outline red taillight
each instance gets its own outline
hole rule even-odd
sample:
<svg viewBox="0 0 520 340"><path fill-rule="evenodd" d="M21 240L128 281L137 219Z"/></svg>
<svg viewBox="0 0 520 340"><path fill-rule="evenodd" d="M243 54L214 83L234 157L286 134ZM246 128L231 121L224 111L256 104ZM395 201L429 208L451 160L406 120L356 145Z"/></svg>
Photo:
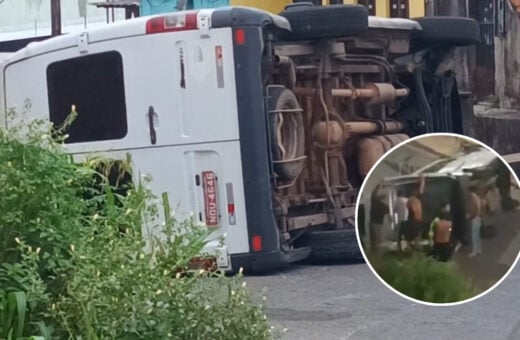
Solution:
<svg viewBox="0 0 520 340"><path fill-rule="evenodd" d="M235 207L234 204L228 204L228 217L229 221L228 221L230 225L235 225L236 223L235 211Z"/></svg>
<svg viewBox="0 0 520 340"><path fill-rule="evenodd" d="M246 38L244 29L236 29L235 34L235 41L237 45L244 45L245 43Z"/></svg>
<svg viewBox="0 0 520 340"><path fill-rule="evenodd" d="M252 241L253 252L254 251L256 251L257 252L262 250L262 237L260 236L253 236Z"/></svg>
<svg viewBox="0 0 520 340"><path fill-rule="evenodd" d="M175 14L153 18L147 21L146 26L146 34L162 33L167 32L183 31L190 30L194 30L198 29L197 22L197 12L189 12L187 13Z"/></svg>

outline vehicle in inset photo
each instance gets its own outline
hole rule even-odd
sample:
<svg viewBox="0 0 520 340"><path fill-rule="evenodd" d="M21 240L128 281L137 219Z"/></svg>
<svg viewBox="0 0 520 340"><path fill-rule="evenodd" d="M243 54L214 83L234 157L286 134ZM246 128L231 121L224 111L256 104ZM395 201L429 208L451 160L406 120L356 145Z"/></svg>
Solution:
<svg viewBox="0 0 520 340"><path fill-rule="evenodd" d="M520 247L518 197L520 193L516 176L497 154L486 146L466 137L450 134L430 134L405 142L389 153L373 168L362 187L358 208L357 234L365 257L373 270L386 284L409 298L429 303L455 303L473 298L491 289L504 277L515 263Z"/></svg>

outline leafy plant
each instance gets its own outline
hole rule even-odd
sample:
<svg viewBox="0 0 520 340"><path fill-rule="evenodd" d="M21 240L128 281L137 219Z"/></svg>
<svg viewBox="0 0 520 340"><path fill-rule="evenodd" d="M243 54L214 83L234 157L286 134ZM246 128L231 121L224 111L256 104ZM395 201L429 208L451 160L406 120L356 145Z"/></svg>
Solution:
<svg viewBox="0 0 520 340"><path fill-rule="evenodd" d="M119 205L112 198L106 198L108 215L92 218L93 227L96 231L95 235L84 234L71 252L74 259L74 273L67 287L67 292L56 303L55 314L65 326L63 337L80 334L89 339L116 338L134 339L153 338L175 338L179 339L204 338L221 339L268 338L269 330L261 309L253 304L237 278L229 279L222 274L189 269L189 260L201 253L209 233L207 229L196 225L190 220L178 224L172 217L166 222L164 235L153 234L154 224L145 242L141 233L142 221L139 217L143 214L148 215L148 221L153 221L158 212L138 204L152 196L142 183L129 191L128 196L119 198ZM106 187L106 197L112 196L110 187ZM121 235L121 225L125 228Z"/></svg>
<svg viewBox="0 0 520 340"><path fill-rule="evenodd" d="M0 291L0 339L19 339L35 334L47 339L193 339L268 339L271 333L261 305L252 299L244 287L240 276L230 278L221 273L190 269L190 260L201 254L209 234L208 229L190 221L177 221L169 206L167 194L162 195L162 211L160 201L148 188L150 178L138 177L127 183L124 174L134 175L130 167L131 159L119 160L91 158L78 165L62 149L63 129L56 129L45 122L36 121L5 131L0 129L0 211ZM162 213L166 218L163 225L158 218Z"/></svg>
<svg viewBox="0 0 520 340"><path fill-rule="evenodd" d="M50 330L43 321L29 322L28 312L32 311L34 316L39 314L42 318L42 310L37 308L49 301L45 285L38 273L39 249L33 251L31 247L24 244L24 242L17 239L19 247L22 251L22 261L13 264L3 263L0 269L0 280L1 284L0 295L0 339L22 339L24 334L30 332L44 335L43 339L51 339L50 334Z"/></svg>
<svg viewBox="0 0 520 340"><path fill-rule="evenodd" d="M23 333L26 315L26 297L24 292L17 291L19 292L11 292L4 296L0 297L0 338L15 339L21 338Z"/></svg>

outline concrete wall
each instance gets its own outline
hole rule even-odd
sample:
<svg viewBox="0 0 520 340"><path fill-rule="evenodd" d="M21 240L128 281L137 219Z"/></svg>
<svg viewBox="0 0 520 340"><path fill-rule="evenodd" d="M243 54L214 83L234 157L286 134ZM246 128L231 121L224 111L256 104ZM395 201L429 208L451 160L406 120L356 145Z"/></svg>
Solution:
<svg viewBox="0 0 520 340"><path fill-rule="evenodd" d="M506 21L505 22L506 32L504 37L499 37L495 38L495 65L496 94L499 100L501 108L508 109L520 109L520 20L519 16L509 1L507 3Z"/></svg>

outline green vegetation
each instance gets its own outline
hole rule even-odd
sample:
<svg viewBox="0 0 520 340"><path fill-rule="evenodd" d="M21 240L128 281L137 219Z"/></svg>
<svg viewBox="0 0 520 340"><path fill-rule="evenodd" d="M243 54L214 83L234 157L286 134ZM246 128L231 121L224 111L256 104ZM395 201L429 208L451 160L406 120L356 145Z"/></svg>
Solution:
<svg viewBox="0 0 520 340"><path fill-rule="evenodd" d="M189 221L177 222L167 210L167 220L163 226L158 225L159 205L147 187L149 181L144 177L139 184L127 186L125 196L108 182L111 160L92 159L76 165L62 149L61 131L49 128L45 122L33 122L20 128L0 131L0 287L0 339L35 339L266 339L272 336L261 305L248 294L240 276L229 278L222 274L190 269L189 261L203 250L208 230Z"/></svg>
<svg viewBox="0 0 520 340"><path fill-rule="evenodd" d="M437 261L421 253L414 253L413 255L404 257L399 257L389 254L379 257L372 256L370 262L374 269L384 281L401 293L412 298L422 301L436 303L449 303L462 301L473 297L480 293L470 281L463 275L454 262L449 262L445 263Z"/></svg>

